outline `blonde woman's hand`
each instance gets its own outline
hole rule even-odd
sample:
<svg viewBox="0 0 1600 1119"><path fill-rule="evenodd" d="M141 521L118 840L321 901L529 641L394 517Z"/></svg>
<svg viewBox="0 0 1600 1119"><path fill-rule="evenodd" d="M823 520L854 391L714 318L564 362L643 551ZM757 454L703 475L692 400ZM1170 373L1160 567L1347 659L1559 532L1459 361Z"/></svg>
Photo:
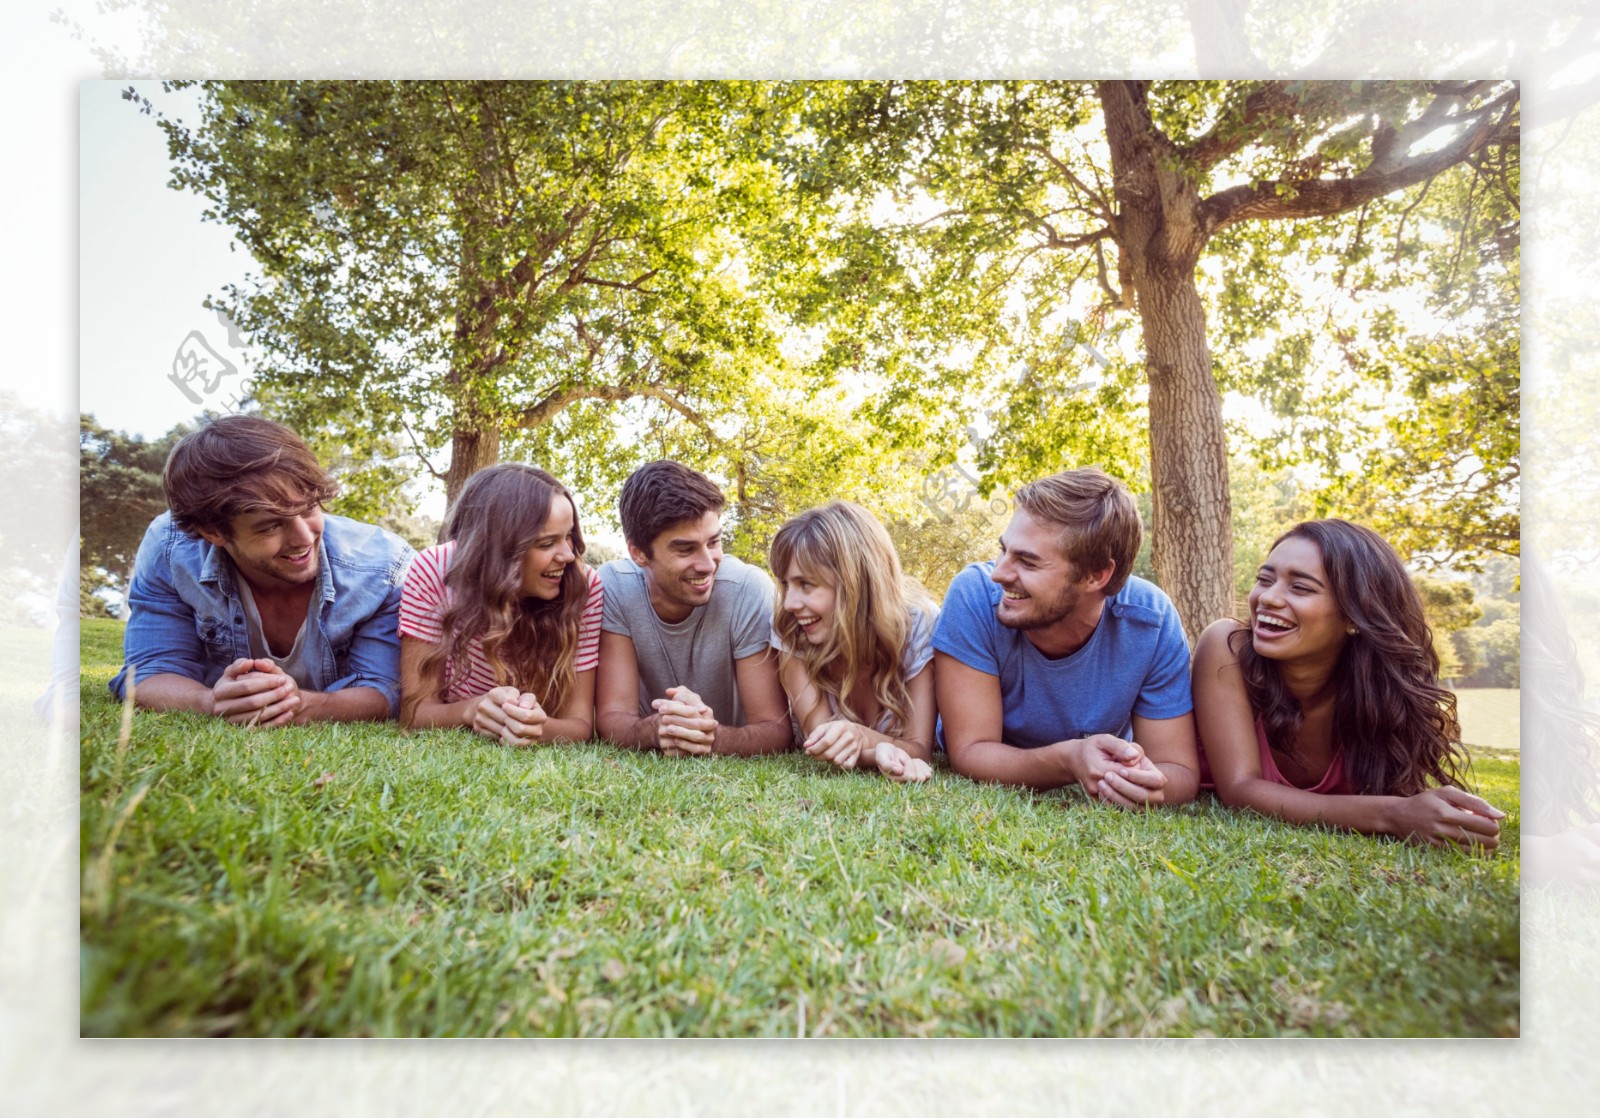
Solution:
<svg viewBox="0 0 1600 1119"><path fill-rule="evenodd" d="M872 742L865 728L856 723L841 719L836 719L819 725L805 740L803 747L806 753L846 769L855 768L863 752L872 750Z"/></svg>
<svg viewBox="0 0 1600 1119"><path fill-rule="evenodd" d="M893 780L903 783L914 783L927 781L931 775L931 765L922 759L912 757L903 748L887 743L879 743L874 750L874 759L880 771Z"/></svg>

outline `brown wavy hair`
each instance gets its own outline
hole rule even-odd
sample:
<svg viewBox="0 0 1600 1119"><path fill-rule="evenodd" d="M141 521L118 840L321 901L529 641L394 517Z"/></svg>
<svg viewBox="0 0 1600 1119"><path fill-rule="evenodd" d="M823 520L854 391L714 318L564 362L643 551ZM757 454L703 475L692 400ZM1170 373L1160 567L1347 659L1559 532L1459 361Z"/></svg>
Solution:
<svg viewBox="0 0 1600 1119"><path fill-rule="evenodd" d="M1341 613L1359 632L1348 636L1333 671L1334 700L1333 741L1342 754L1347 779L1358 794L1412 796L1425 790L1430 783L1462 785L1469 763L1461 746L1456 696L1438 684L1439 661L1417 591L1399 556L1381 536L1366 527L1338 519L1300 522L1273 542L1272 547L1293 536L1308 539L1319 547L1330 590ZM1300 702L1290 693L1276 662L1255 652L1248 627L1230 635L1252 707L1263 723L1270 745L1293 758L1303 714Z"/></svg>
<svg viewBox="0 0 1600 1119"><path fill-rule="evenodd" d="M422 691L405 699L404 715L408 720L425 696L443 697L447 664L468 664L468 646L477 637L498 685L509 685L535 695L548 714L559 713L574 685L579 628L589 592L589 571L581 559L585 549L572 494L545 470L521 463L502 463L479 470L468 479L440 530L440 542L456 542L446 575L447 604L440 621L443 638L421 662ZM522 558L542 533L554 500L564 499L573 505L573 547L576 557L563 574L559 596L549 601L521 593Z"/></svg>
<svg viewBox="0 0 1600 1119"><path fill-rule="evenodd" d="M289 427L255 416L232 415L215 418L182 438L170 453L163 474L163 487L174 527L193 537L210 530L232 540L232 520L237 515L268 512L292 517L329 501L338 494L338 484L322 467L307 444Z"/></svg>
<svg viewBox="0 0 1600 1119"><path fill-rule="evenodd" d="M920 587L905 576L889 534L871 513L854 502L835 500L790 519L776 532L769 549L769 567L777 583L774 625L786 653L800 658L812 683L833 701L838 713L853 722L865 722L846 699L859 681L866 679L881 709L890 714L889 735L903 735L910 719L911 703L901 659L911 634L911 604L931 609L932 601ZM794 566L811 579L835 588L834 624L825 642L814 646L803 636L793 615L783 609L784 579Z"/></svg>

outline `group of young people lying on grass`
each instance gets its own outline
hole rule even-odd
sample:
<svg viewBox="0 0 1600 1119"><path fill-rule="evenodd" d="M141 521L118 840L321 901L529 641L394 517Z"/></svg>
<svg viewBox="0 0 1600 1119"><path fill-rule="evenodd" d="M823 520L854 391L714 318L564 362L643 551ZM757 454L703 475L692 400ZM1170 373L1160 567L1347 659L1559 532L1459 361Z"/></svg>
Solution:
<svg viewBox="0 0 1600 1119"><path fill-rule="evenodd" d="M1182 804L1210 786L1225 804L1280 818L1471 849L1494 849L1503 813L1460 787L1465 766L1454 696L1437 683L1438 662L1416 589L1392 547L1369 529L1340 520L1304 521L1279 538L1259 569L1245 622L1223 618L1201 633L1193 658L1172 601L1156 586L1130 574L1143 529L1129 490L1096 468L1070 470L1022 486L995 560L964 568L939 604L905 575L887 531L864 507L838 499L789 519L771 539L767 572L723 553L723 492L702 474L666 459L641 466L624 484L618 509L629 556L591 569L572 494L545 470L511 462L484 468L467 480L432 546L419 553L384 529L322 512L336 485L291 430L252 416L214 419L174 447L163 477L169 508L148 529L131 579L124 665L110 689L145 709L200 711L253 727L397 717L407 727L462 727L512 746L602 739L671 756L771 754L797 748L833 766L876 770L898 782L926 781L941 746L953 771L976 779L1047 790L1076 782L1091 799L1126 808Z"/></svg>

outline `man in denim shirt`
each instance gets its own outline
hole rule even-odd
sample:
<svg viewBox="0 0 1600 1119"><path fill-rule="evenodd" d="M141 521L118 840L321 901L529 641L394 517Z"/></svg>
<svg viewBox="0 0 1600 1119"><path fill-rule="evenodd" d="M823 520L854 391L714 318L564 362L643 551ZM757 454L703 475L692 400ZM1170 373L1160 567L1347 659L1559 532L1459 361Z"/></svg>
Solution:
<svg viewBox="0 0 1600 1119"><path fill-rule="evenodd" d="M175 446L162 478L170 511L155 519L141 544L130 585L124 668L109 684L119 701L130 688L139 707L209 713L235 723L267 727L310 722L382 719L393 716L399 701L398 613L402 572L413 552L410 546L386 530L321 511L338 488L303 441L285 426L254 417L230 416L211 421Z"/></svg>

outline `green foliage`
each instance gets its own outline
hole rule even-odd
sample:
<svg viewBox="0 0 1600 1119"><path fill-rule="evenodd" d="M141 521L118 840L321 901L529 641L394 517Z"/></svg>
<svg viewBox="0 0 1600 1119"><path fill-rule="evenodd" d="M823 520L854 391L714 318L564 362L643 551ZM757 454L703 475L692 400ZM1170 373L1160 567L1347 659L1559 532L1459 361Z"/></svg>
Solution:
<svg viewBox="0 0 1600 1119"><path fill-rule="evenodd" d="M79 432L80 564L85 572L100 568L108 575L105 584L116 589L125 588L140 543L151 521L167 508L161 477L167 458L176 442L193 428L189 425L178 425L154 441L102 427L91 415L81 414Z"/></svg>
<svg viewBox="0 0 1600 1119"><path fill-rule="evenodd" d="M100 596L99 591L112 588L112 583L102 568L81 567L79 575L79 609L81 618L109 618L114 617L106 600Z"/></svg>
<svg viewBox="0 0 1600 1119"><path fill-rule="evenodd" d="M212 82L201 85L203 118L195 127L164 120L176 168L173 185L207 197L210 218L228 225L261 264L264 274L228 288L220 301L266 356L256 380L276 396L284 419L358 448L371 431L401 434L425 463L449 444L451 493L477 467L495 461L501 437L541 427L582 401L647 400L657 417L671 409L709 431L749 393L753 364L775 356L775 333L743 282L747 241L767 236L774 185L770 171L748 155L770 110L760 88L743 83L599 82Z"/></svg>
<svg viewBox="0 0 1600 1119"><path fill-rule="evenodd" d="M1233 590L1240 618L1245 616L1245 603L1260 566L1264 563L1274 541L1296 523L1309 517L1309 500L1288 469L1266 470L1253 459L1239 456L1230 461L1230 491L1234 546Z"/></svg>
<svg viewBox="0 0 1600 1119"><path fill-rule="evenodd" d="M1515 162L1488 152L1414 192L1405 212L1414 224L1393 234L1412 250L1400 276L1426 295L1429 329L1395 329L1375 337L1364 360L1392 388L1381 424L1358 450L1354 469L1338 471L1318 505L1363 520L1387 536L1403 554L1421 563L1474 569L1496 554L1514 556L1520 552L1521 526L1518 499L1521 460L1520 245L1519 174Z"/></svg>
<svg viewBox="0 0 1600 1119"><path fill-rule="evenodd" d="M1472 643L1477 663L1475 670L1461 679L1462 687L1520 688L1521 640L1521 624L1520 607L1515 603L1508 603L1499 611L1496 620L1464 632Z"/></svg>
<svg viewBox="0 0 1600 1119"><path fill-rule="evenodd" d="M1440 659L1440 679L1450 680L1472 671L1479 663L1470 646L1464 646L1457 637L1481 617L1483 610L1476 604L1473 585L1464 580L1414 575L1413 580L1421 598L1424 616L1433 634L1434 648Z"/></svg>
<svg viewBox="0 0 1600 1119"><path fill-rule="evenodd" d="M367 724L255 732L195 716L136 712L126 741L104 685L120 659L120 626L84 622L81 782L81 1016L84 1035L776 1036L1165 1035L1515 1035L1518 1031L1517 763L1483 756L1475 769L1485 797L1509 810L1499 855L1487 859L1268 821L1203 803L1147 815L1096 809L1075 792L1037 795L964 781L941 769L927 786L905 787L820 766L804 756L686 762L595 745L516 751L459 732L412 734Z"/></svg>
<svg viewBox="0 0 1600 1119"><path fill-rule="evenodd" d="M1515 243L1516 89L1508 83L1162 82L794 82L802 126L786 135L778 157L801 192L829 199L847 232L817 250L843 258L816 271L805 307L834 315L832 351L871 362L928 403L980 412L988 422L978 463L986 490L1078 462L1097 460L1118 476L1151 476L1163 580L1188 614L1222 608L1229 563L1213 530L1226 508L1228 463L1212 386L1254 396L1280 419L1268 436L1234 443L1270 471L1312 462L1331 478L1321 508L1394 508L1383 526L1409 530L1403 548L1477 557L1515 535L1515 454L1515 362L1504 361L1505 330L1489 332L1491 385L1476 386L1473 370L1428 356L1461 348L1425 326L1405 328L1408 294L1421 285L1460 282L1449 295L1514 319L1515 284L1495 281ZM1467 399L1474 403L1470 450L1445 462L1446 418ZM1445 147L1418 151L1422 135L1446 136ZM1399 354L1413 355L1415 372L1396 373ZM950 357L965 367L964 378L946 377ZM1143 393L1146 370L1164 393ZM1367 488L1341 504L1358 477ZM1472 477L1472 455L1487 468Z"/></svg>
<svg viewBox="0 0 1600 1119"><path fill-rule="evenodd" d="M1312 463L1326 479L1317 507L1373 522L1410 555L1469 563L1516 540L1516 90L1507 83L1369 82L599 82L205 82L198 125L166 121L179 187L201 193L264 269L218 299L268 357L257 379L274 412L350 456L343 509L361 516L399 510L416 461L456 491L469 472L502 456L539 461L603 508L633 466L666 453L706 470L729 488L731 543L757 556L778 522L824 495L875 493L885 515L916 521L907 473L967 461L989 494L1068 465L1094 461L1146 492L1155 473L1164 517L1222 520L1229 458L1210 388L1252 396L1278 419L1267 437L1233 444L1272 471ZM1230 575L1223 531L1186 534L1153 522L1174 594L1216 607ZM1155 343L1171 347L1190 403L1152 403L1145 369ZM1112 150L1150 154L1160 188L1129 196ZM1197 293L1204 315L1178 321L1165 309ZM1424 286L1437 328L1407 316ZM1425 153L1414 142L1444 125L1452 143ZM1179 457L1153 472L1155 451Z"/></svg>
<svg viewBox="0 0 1600 1119"><path fill-rule="evenodd" d="M1454 634L1464 667L1460 685L1467 688L1519 688L1521 659L1521 585L1519 560L1504 556L1494 556L1471 578L1482 614L1471 627ZM1582 605L1572 602L1564 604L1581 617ZM1576 669L1576 663L1563 666L1563 670Z"/></svg>
<svg viewBox="0 0 1600 1119"><path fill-rule="evenodd" d="M968 564L994 559L998 553L997 542L1011 516L1010 500L997 496L987 500L961 484L965 479L951 469L930 475L923 488L924 508L910 517L889 519L884 523L896 548L905 572L941 601L952 579Z"/></svg>

